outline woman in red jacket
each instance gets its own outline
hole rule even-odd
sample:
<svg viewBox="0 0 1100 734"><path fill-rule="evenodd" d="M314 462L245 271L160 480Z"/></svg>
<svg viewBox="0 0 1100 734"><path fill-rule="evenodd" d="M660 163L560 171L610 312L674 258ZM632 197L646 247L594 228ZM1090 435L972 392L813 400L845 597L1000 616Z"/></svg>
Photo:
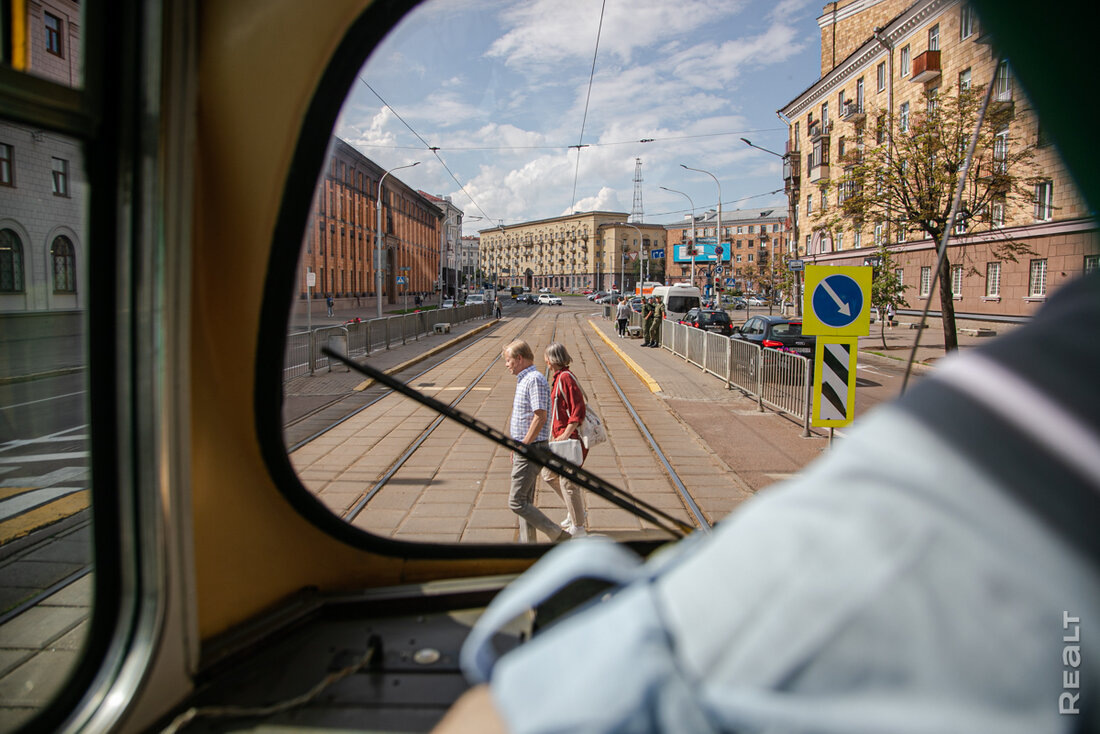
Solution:
<svg viewBox="0 0 1100 734"><path fill-rule="evenodd" d="M577 429L585 418L585 397L576 378L569 369L571 358L563 344L553 342L545 350L546 364L552 372L551 397L551 415L550 440L581 439ZM542 477L563 500L568 513L561 525L571 536L580 537L586 535L586 515L581 487L545 468L541 472ZM586 458L588 451L582 444L582 455Z"/></svg>

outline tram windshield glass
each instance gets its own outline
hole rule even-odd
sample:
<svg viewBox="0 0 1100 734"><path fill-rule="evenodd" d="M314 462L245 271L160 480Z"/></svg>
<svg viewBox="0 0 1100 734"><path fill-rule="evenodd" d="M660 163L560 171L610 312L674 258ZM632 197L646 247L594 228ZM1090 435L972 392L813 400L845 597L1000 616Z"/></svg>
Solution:
<svg viewBox="0 0 1100 734"><path fill-rule="evenodd" d="M294 280L283 374L283 436L302 489L348 525L388 539L438 543L512 543L552 540L571 525L625 540L669 539L670 531L718 521L759 488L802 468L772 466L760 483L744 483L719 460L684 457L660 442L665 420L684 433L683 409L661 395L622 390L623 366L637 341L616 342L615 306L586 299L595 292L630 292L640 283L695 285L706 302L724 304L735 326L760 313L800 318L804 265L866 266L874 270L876 312L914 323L929 298L935 357L959 345L960 336L993 326L1001 333L1027 320L1059 285L1097 266L1097 236L1085 206L1017 81L967 5L875 3L850 17L822 17L815 3L574 3L540 0L512 5L437 1L417 5L368 56L351 85L328 141ZM591 447L582 468L630 495L621 503L592 490L546 475L519 482L513 450L341 363L329 350L390 375L426 396L518 440L528 428L502 348L518 338L530 344L535 372L549 376L544 351L553 342L564 344L590 410L603 418L610 442ZM706 357L669 322L650 333L640 313L625 333L663 344L643 358L669 358L664 380L737 386L721 401L747 400L752 409L768 385L736 385L732 374L756 375L753 352L709 334ZM786 381L760 403L780 405L799 422L814 400ZM976 149L962 203L950 218L952 196L973 131ZM900 326L880 339L901 360L914 336ZM916 190L934 192L932 217L899 204ZM562 299L505 299L498 320L492 296L529 290ZM948 227L954 259L937 266L936 249ZM443 307L481 290L486 303ZM627 507L639 502L659 514L640 517ZM1061 221L1067 240L1042 228ZM935 152L920 148L929 138L943 141ZM992 99L977 123L987 88ZM703 427L691 439L707 444Z"/></svg>

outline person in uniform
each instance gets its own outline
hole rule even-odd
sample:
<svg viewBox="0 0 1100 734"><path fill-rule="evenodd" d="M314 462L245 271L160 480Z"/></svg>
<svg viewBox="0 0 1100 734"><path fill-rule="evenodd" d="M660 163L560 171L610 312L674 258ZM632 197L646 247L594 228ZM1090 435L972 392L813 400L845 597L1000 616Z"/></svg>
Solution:
<svg viewBox="0 0 1100 734"><path fill-rule="evenodd" d="M647 299L643 299L643 340L642 347L651 347L652 328L655 310L653 297L652 296Z"/></svg>

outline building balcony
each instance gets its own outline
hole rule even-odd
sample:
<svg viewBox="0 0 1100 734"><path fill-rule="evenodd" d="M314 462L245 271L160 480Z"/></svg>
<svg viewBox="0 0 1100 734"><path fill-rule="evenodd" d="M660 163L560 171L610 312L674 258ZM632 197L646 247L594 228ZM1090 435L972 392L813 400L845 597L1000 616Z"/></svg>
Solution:
<svg viewBox="0 0 1100 734"><path fill-rule="evenodd" d="M815 183L822 180L828 180L830 177L829 165L826 163L809 168L809 179L810 183Z"/></svg>
<svg viewBox="0 0 1100 734"><path fill-rule="evenodd" d="M841 111L841 116L845 121L855 123L862 121L867 117L864 111L863 106L852 100L847 100Z"/></svg>
<svg viewBox="0 0 1100 734"><path fill-rule="evenodd" d="M812 141L815 141L829 135L831 131L831 124L827 121L816 120L808 124L808 132Z"/></svg>
<svg viewBox="0 0 1100 734"><path fill-rule="evenodd" d="M918 83L924 83L932 81L941 76L940 51L936 50L930 50L918 55L912 62L912 67L911 82Z"/></svg>

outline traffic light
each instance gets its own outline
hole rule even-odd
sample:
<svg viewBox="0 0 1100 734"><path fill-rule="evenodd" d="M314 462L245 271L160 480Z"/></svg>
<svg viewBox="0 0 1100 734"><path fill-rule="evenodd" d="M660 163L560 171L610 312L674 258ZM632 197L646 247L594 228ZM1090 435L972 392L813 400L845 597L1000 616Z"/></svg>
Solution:
<svg viewBox="0 0 1100 734"><path fill-rule="evenodd" d="M695 246L693 241L688 240L685 248L685 253L687 257L694 257L696 253L695 252Z"/></svg>

